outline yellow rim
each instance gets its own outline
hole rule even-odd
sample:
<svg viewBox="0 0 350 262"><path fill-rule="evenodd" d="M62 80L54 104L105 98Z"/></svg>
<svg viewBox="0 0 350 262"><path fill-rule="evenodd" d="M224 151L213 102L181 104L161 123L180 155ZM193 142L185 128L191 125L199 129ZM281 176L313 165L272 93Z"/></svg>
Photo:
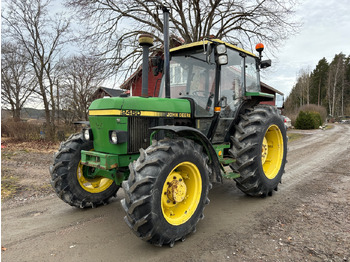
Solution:
<svg viewBox="0 0 350 262"><path fill-rule="evenodd" d="M278 126L272 124L267 130L264 137L262 144L262 151L261 160L263 168L265 175L268 179L274 179L277 175L280 169L282 163L284 150L283 145L283 139L282 134Z"/></svg>
<svg viewBox="0 0 350 262"><path fill-rule="evenodd" d="M102 177L98 177L90 179L83 176L83 169L84 165L83 165L79 162L77 170L77 178L81 187L86 191L90 192L91 193L99 193L104 191L110 187L114 181L110 179Z"/></svg>
<svg viewBox="0 0 350 262"><path fill-rule="evenodd" d="M202 191L202 182L199 170L193 163L187 162L182 162L173 169L169 174L164 184L162 192L161 203L162 212L165 219L172 225L181 225L190 219L196 210L200 200Z"/></svg>

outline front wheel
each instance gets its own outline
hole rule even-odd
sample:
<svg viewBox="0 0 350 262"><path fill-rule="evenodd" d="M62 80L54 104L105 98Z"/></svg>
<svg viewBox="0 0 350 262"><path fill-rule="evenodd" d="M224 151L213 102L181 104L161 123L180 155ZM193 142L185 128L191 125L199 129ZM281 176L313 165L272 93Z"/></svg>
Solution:
<svg viewBox="0 0 350 262"><path fill-rule="evenodd" d="M210 186L209 178L212 173L207 163L209 158L203 153L203 148L191 140L183 138L176 139L167 139L156 142L145 150L140 150L141 153L139 159L129 165L130 171L130 175L128 181L123 181L123 187L125 194L125 198L121 202L126 213L125 220L128 225L138 237L153 244L160 246L164 244L174 245L174 242L180 239L184 239L185 236L194 231L200 218L203 218L203 212L205 205L209 203L208 194Z"/></svg>
<svg viewBox="0 0 350 262"><path fill-rule="evenodd" d="M103 177L99 177L89 178L89 174L93 172L92 168L81 164L81 150L93 150L93 142L83 140L82 134L74 134L66 142L62 143L58 151L54 157L54 164L50 167L51 179L51 184L58 196L65 202L72 206L75 206L80 208L95 207L103 204L107 204L111 197L115 196L119 187L113 180Z"/></svg>
<svg viewBox="0 0 350 262"><path fill-rule="evenodd" d="M229 151L236 162L230 166L235 171L240 173L240 177L235 180L238 188L245 193L252 196L263 196L272 195L273 190L277 190L278 185L281 181L286 161L287 149L287 140L286 131L282 120L275 107L269 106L263 106L261 105L254 108L248 108L240 116L239 122L236 126L236 130L233 136L231 136L232 143L232 147Z"/></svg>

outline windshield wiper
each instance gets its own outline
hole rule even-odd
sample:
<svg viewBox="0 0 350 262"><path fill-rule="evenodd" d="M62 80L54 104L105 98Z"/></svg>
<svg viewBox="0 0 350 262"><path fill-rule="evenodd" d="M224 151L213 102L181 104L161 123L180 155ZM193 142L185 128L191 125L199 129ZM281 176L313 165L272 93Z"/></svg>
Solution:
<svg viewBox="0 0 350 262"><path fill-rule="evenodd" d="M207 63L207 61L203 59L190 55L185 55L185 57L190 57L197 60Z"/></svg>

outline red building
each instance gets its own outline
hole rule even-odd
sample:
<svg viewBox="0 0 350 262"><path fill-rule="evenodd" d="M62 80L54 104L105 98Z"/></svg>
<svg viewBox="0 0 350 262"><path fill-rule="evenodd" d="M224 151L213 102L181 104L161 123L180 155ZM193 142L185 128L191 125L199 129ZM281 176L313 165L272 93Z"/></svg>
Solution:
<svg viewBox="0 0 350 262"><path fill-rule="evenodd" d="M276 104L276 99L277 95L284 96L284 94L278 90L270 86L263 82L260 83L261 88L261 92L266 93L273 94L274 96L274 97L273 101L260 102L262 104L277 105L275 106L279 107L279 105ZM281 105L280 105L281 108L283 106Z"/></svg>
<svg viewBox="0 0 350 262"><path fill-rule="evenodd" d="M142 84L142 66L140 66L137 70L137 71L132 74L120 87L121 89L125 89L130 90L131 95L134 96L141 96ZM148 92L148 96L153 97L157 97L159 92L159 88L161 83L162 74L160 72L158 76L154 76L153 73L152 68L150 63L149 67L148 78L148 85L149 87Z"/></svg>

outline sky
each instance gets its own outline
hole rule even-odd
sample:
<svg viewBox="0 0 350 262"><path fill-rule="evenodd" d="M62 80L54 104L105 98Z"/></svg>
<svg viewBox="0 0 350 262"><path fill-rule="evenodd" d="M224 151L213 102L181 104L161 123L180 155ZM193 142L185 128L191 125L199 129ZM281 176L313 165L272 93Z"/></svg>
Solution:
<svg viewBox="0 0 350 262"><path fill-rule="evenodd" d="M282 44L279 50L274 52L274 57L264 57L265 59L270 58L273 64L270 68L263 70L261 80L276 89L284 93L284 99L286 99L296 82L298 74L302 69L311 71L314 70L319 60L325 57L329 63L332 61L333 57L341 52L346 55L350 55L350 0L300 0L296 8L295 20L302 23L300 30L296 35L293 35ZM55 0L53 1L55 13L62 8L61 1ZM265 45L265 49L267 53L269 47Z"/></svg>
<svg viewBox="0 0 350 262"><path fill-rule="evenodd" d="M335 55L341 52L346 55L350 55L350 0L300 0L300 4L296 9L296 18L303 23L298 34L291 36L280 48L275 54L275 58L271 58L273 65L262 74L262 81L284 93L284 97L286 98L295 84L300 70L306 70L313 71L320 60L324 57L331 62ZM265 45L265 50L269 48Z"/></svg>

